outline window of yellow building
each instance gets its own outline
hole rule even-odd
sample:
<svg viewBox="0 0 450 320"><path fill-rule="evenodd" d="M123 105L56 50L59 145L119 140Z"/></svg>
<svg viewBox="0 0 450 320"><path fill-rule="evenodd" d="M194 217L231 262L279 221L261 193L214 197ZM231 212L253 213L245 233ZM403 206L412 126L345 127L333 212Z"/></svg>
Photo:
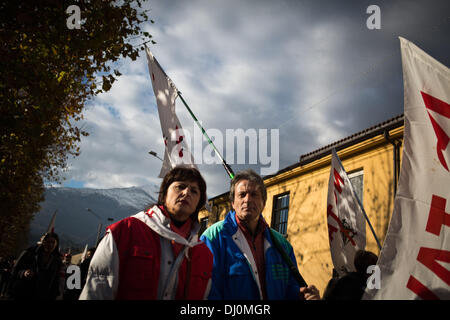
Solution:
<svg viewBox="0 0 450 320"><path fill-rule="evenodd" d="M362 205L363 201L363 179L364 173L363 169L356 171L348 174L349 179L357 196L361 203Z"/></svg>
<svg viewBox="0 0 450 320"><path fill-rule="evenodd" d="M274 229L284 235L286 235L287 231L288 214L289 208L289 192L285 193L274 196L274 201L272 217L271 226Z"/></svg>

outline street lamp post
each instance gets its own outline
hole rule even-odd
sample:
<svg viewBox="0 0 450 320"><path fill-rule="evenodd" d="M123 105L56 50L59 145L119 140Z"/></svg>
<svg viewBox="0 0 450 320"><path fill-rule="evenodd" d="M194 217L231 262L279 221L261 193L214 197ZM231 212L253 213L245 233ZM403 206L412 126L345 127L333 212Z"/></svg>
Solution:
<svg viewBox="0 0 450 320"><path fill-rule="evenodd" d="M98 245L100 240L100 236L102 228L102 223L99 223L98 231L97 232L97 236L95 244L95 247L99 246Z"/></svg>
<svg viewBox="0 0 450 320"><path fill-rule="evenodd" d="M163 162L165 161L157 155L157 153L151 150L151 151L148 152L149 154L157 158Z"/></svg>
<svg viewBox="0 0 450 320"><path fill-rule="evenodd" d="M100 239L101 232L103 224L102 225L102 220L92 209L88 208L86 208L87 211L91 213L99 220L99 224L97 233L97 237L95 245L95 247L97 247L99 243ZM107 221L111 222L115 220L112 218L107 218Z"/></svg>

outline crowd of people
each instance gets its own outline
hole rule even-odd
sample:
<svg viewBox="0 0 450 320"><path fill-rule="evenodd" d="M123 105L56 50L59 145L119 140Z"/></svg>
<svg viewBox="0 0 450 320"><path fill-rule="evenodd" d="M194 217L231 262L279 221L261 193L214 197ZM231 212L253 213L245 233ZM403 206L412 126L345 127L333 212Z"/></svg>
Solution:
<svg viewBox="0 0 450 320"><path fill-rule="evenodd" d="M113 299L226 300L320 300L321 296L315 285L307 285L299 274L293 247L282 235L269 227L262 214L267 198L267 192L262 178L251 170L242 171L233 178L230 185L230 201L233 208L224 219L209 227L203 234L199 235L198 213L207 200L205 180L197 169L184 166L177 166L167 173L160 186L158 201L141 212L117 222L108 227L105 235L96 248L90 250L84 261L79 265L81 273L81 285L78 289L67 286L68 268L71 264L70 254L60 255L58 235L54 232L46 233L38 244L24 251L12 266L3 268L6 263L2 259L2 286L10 299L86 300ZM365 288L365 269L368 264L376 264L376 256L365 251L357 254L358 272L349 274L343 278L331 280L322 298L329 300L338 299L359 300Z"/></svg>
<svg viewBox="0 0 450 320"><path fill-rule="evenodd" d="M47 232L41 238L36 245L30 247L23 251L16 260L12 257L6 259L0 257L0 268L1 272L0 285L0 298L4 300L78 300L82 287L86 281L87 273L91 258L96 248L90 248L79 264L80 284L79 288L67 286L67 279L71 274L67 272L69 266L72 265L72 255L69 253L61 254L59 250L59 236L54 232Z"/></svg>

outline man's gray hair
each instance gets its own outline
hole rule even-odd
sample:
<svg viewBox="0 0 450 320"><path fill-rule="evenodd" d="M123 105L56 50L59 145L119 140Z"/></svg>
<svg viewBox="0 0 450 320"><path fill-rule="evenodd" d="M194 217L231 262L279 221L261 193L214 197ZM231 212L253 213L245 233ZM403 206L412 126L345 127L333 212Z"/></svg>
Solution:
<svg viewBox="0 0 450 320"><path fill-rule="evenodd" d="M249 169L237 173L230 183L230 191L229 196L231 203L234 203L235 192L235 188L238 183L243 180L247 180L252 183L256 184L259 188L260 191L265 205L267 198L267 193L265 185L262 178L255 172L253 170Z"/></svg>

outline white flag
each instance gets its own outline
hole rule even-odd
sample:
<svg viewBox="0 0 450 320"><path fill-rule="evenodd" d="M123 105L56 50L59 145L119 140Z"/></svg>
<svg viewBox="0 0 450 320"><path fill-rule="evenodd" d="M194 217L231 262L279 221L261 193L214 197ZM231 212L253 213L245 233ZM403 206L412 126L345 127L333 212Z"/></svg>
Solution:
<svg viewBox="0 0 450 320"><path fill-rule="evenodd" d="M327 205L327 216L330 250L334 267L340 276L344 276L347 272L356 271L354 264L354 257L357 250L364 250L366 243L366 230L365 218L361 207L348 176L341 163L339 158L333 148L330 174Z"/></svg>
<svg viewBox="0 0 450 320"><path fill-rule="evenodd" d="M52 232L53 234L55 227L55 222L57 210L56 209L52 217L47 229L47 233L51 233Z"/></svg>
<svg viewBox="0 0 450 320"><path fill-rule="evenodd" d="M159 175L160 179L164 177L168 171L177 165L182 164L190 165L195 167L193 158L189 150L185 140L185 136L179 120L175 112L175 101L178 95L178 91L171 79L166 75L153 55L148 48L146 48L149 71L157 104L162 131L165 147L164 161Z"/></svg>
<svg viewBox="0 0 450 320"><path fill-rule="evenodd" d="M450 70L407 40L400 37L404 84L404 117L405 121L403 157L398 190L394 204L394 209L382 251L377 264L381 276L380 289L366 289L364 299L450 299L450 213L450 174L449 170L450 158L449 138L450 134Z"/></svg>
<svg viewBox="0 0 450 320"><path fill-rule="evenodd" d="M85 248L82 254L80 262L81 263L86 259L88 248L88 244L86 244Z"/></svg>

